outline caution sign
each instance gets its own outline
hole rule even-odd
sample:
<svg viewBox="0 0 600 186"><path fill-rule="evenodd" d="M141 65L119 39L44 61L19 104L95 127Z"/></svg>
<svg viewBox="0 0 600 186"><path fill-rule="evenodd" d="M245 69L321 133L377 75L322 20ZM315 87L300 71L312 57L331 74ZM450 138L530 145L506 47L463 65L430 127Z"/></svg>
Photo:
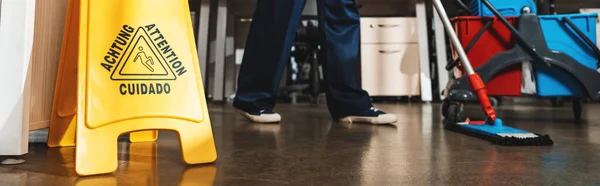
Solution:
<svg viewBox="0 0 600 186"><path fill-rule="evenodd" d="M111 74L111 80L129 80L133 81L137 80L148 81L152 81L149 83L121 83L118 90L121 95L151 95L170 94L171 88L169 81L176 81L178 76L186 75L187 70L158 27L154 24L141 26L136 29L128 25L124 25L104 57L104 60L99 64Z"/></svg>
<svg viewBox="0 0 600 186"><path fill-rule="evenodd" d="M112 72L111 79L114 80L176 80L178 76L184 75L187 71L185 67L167 41L155 24L151 24L144 27L140 27L136 30L132 27L128 25L124 25L122 29L108 51L101 64L107 71ZM178 72L176 77L173 68Z"/></svg>
<svg viewBox="0 0 600 186"><path fill-rule="evenodd" d="M127 0L106 0L102 1L82 0L71 0L63 42L63 50L57 80L53 112L50 129L49 146L76 145L76 172L82 175L109 173L117 169L117 139L120 134L130 133L131 142L154 141L157 137L155 130L170 130L179 133L184 163L192 164L215 162L216 154L201 77L189 12L187 0L155 0L149 1Z"/></svg>

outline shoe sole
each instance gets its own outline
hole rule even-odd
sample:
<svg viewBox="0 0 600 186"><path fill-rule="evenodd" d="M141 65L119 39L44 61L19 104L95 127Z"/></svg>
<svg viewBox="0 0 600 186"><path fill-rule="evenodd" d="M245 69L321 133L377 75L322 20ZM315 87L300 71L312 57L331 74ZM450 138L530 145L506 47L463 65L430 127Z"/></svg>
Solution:
<svg viewBox="0 0 600 186"><path fill-rule="evenodd" d="M350 117L345 117L340 119L339 121L345 123L365 123L377 125L383 125L395 123L397 120L396 118L392 119L388 119L384 117L364 117L352 116L348 116Z"/></svg>
<svg viewBox="0 0 600 186"><path fill-rule="evenodd" d="M260 116L257 116L249 114L246 112L242 110L236 109L236 111L245 117L249 120L253 122L260 123L277 123L281 121L281 118L269 120L264 119L260 119Z"/></svg>
<svg viewBox="0 0 600 186"><path fill-rule="evenodd" d="M21 159L15 159L9 158L11 159L7 159L0 162L0 165L13 165L22 164L26 162L25 160Z"/></svg>

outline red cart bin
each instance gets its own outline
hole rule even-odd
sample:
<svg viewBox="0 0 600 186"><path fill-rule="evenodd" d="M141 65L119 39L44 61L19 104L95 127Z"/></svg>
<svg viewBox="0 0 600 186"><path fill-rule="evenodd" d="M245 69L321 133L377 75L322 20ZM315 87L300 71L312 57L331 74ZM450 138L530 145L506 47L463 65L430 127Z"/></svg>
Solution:
<svg viewBox="0 0 600 186"><path fill-rule="evenodd" d="M497 54L509 50L514 46L512 40L511 32L495 17L463 16L452 18L454 28L462 45L466 50L471 42L484 27L487 21L493 21L489 27L485 30L468 51L467 55L474 69L484 64ZM517 64L505 69L494 76L491 80L486 83L488 94L494 96L521 96L522 75L521 64ZM518 17L505 17L513 26L516 25ZM452 48L454 59L458 58L455 49ZM459 66L460 74L465 74L464 70Z"/></svg>

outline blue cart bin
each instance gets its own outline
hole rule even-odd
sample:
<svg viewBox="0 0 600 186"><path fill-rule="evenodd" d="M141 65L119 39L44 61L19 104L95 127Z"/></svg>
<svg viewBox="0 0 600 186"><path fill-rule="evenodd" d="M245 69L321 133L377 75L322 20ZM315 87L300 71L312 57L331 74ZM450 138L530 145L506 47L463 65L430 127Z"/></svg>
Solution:
<svg viewBox="0 0 600 186"><path fill-rule="evenodd" d="M586 44L584 40L565 22L562 19L566 17L593 42L597 43L596 32L596 21L599 15L595 14L574 14L552 15L540 15L539 18L543 34L548 46L552 50L562 52L572 57L572 58L586 67L593 69L597 69L597 59L592 48ZM583 88L575 78L565 71L558 67L549 67L542 63L533 63L535 71L537 88L537 92L539 96L545 97L578 96L582 94Z"/></svg>
<svg viewBox="0 0 600 186"><path fill-rule="evenodd" d="M536 3L532 0L488 0L493 7L498 10L499 13L503 16L520 16L522 8L528 6L533 14L537 14ZM480 0L471 0L470 4L470 8L473 16L494 16L490 9L485 6Z"/></svg>

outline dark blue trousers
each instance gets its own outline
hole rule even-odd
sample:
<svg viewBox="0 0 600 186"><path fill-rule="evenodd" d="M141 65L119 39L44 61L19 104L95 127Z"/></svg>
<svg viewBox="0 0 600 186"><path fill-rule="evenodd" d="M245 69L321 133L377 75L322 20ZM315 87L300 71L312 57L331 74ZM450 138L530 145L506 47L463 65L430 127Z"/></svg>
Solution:
<svg viewBox="0 0 600 186"><path fill-rule="evenodd" d="M294 40L296 29L300 22L302 12L305 4L305 0L258 0L249 33L238 79L238 87L234 101L233 106L248 112L256 112L273 109L282 76L290 55L290 50ZM318 0L318 16L321 33L321 47L324 59L320 59L323 67L326 85L326 95L328 107L331 115L335 120L347 116L363 112L369 109L372 105L368 93L360 88L356 81L356 63L358 59L360 21L355 0Z"/></svg>

